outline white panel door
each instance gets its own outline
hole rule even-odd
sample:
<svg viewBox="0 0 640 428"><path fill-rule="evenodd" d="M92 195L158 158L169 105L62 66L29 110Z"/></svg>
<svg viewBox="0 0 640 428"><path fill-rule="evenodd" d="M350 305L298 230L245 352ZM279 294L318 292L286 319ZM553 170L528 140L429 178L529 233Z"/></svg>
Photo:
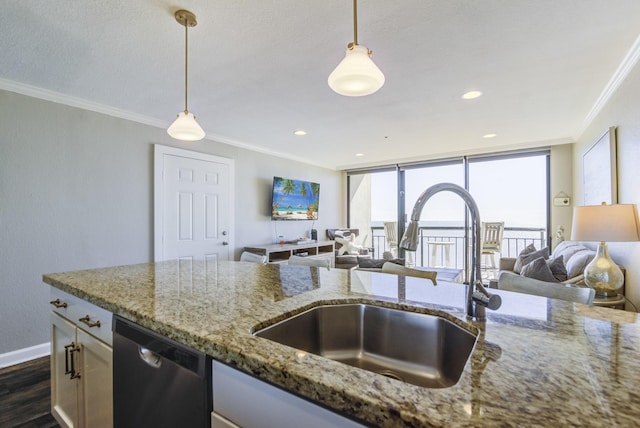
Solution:
<svg viewBox="0 0 640 428"><path fill-rule="evenodd" d="M156 171L156 185L161 187L160 192L156 189L156 206L155 210L156 220L156 261L174 259L199 260L229 260L231 219L231 188L232 166L231 160L208 155L160 146L156 146L156 167L163 170L158 184L158 171ZM160 238L161 246L157 245Z"/></svg>

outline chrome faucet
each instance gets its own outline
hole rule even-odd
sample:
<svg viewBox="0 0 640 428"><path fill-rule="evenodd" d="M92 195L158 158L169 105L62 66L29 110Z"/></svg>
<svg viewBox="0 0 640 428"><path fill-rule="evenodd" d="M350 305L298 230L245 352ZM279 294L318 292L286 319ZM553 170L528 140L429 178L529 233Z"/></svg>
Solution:
<svg viewBox="0 0 640 428"><path fill-rule="evenodd" d="M482 321L486 320L485 307L496 311L501 305L501 296L491 294L482 286L480 265L481 251L481 225L478 207L471 195L464 188L452 183L439 183L428 188L420 195L415 204L411 216L411 221L400 243L400 247L409 251L416 251L418 244L419 221L424 205L434 195L442 191L449 191L457 194L463 199L469 210L472 222L472 247L471 268L467 284L466 305L467 317L475 321Z"/></svg>

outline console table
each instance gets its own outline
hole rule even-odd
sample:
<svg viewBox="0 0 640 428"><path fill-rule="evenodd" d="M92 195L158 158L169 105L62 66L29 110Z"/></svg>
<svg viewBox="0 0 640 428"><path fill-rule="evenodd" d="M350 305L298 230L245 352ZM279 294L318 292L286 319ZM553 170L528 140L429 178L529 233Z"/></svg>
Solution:
<svg viewBox="0 0 640 428"><path fill-rule="evenodd" d="M287 261L293 255L320 258L330 258L333 266L334 250L334 241L315 241L308 243L292 243L248 246L244 250L250 252L260 255L264 255L269 263L278 263Z"/></svg>

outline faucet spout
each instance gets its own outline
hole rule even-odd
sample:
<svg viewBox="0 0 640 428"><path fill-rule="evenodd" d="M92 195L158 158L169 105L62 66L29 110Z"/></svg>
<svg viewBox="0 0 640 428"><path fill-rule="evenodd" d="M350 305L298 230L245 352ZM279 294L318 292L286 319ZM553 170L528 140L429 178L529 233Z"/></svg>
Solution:
<svg viewBox="0 0 640 428"><path fill-rule="evenodd" d="M425 204L434 195L443 191L449 191L461 196L469 211L472 223L472 244L471 267L469 272L466 303L467 317L477 321L482 321L486 320L485 307L495 310L501 306L500 296L492 295L482 286L480 265L481 253L481 227L479 210L475 201L467 190L453 183L439 183L428 188L420 195L414 205L409 225L400 243L400 247L409 251L416 251L418 244L419 220Z"/></svg>

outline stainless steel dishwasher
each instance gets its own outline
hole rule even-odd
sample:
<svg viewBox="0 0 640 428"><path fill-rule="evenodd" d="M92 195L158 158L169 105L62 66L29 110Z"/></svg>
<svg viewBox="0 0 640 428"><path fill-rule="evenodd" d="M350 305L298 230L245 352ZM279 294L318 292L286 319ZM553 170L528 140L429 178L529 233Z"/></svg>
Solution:
<svg viewBox="0 0 640 428"><path fill-rule="evenodd" d="M212 407L211 378L211 359L202 352L194 350L122 318L114 314L113 327L113 372L114 424L115 428L134 427L172 427L199 427L210 428Z"/></svg>

